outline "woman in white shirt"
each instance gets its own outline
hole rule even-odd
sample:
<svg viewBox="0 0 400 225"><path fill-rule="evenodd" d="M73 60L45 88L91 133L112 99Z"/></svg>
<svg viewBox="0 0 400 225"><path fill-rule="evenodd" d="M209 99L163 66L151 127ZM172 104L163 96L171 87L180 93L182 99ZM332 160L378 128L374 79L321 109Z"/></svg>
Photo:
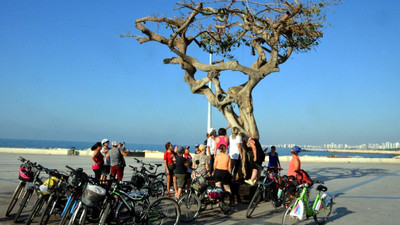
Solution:
<svg viewBox="0 0 400 225"><path fill-rule="evenodd" d="M231 159L232 173L232 177L235 178L236 178L236 174L238 171L240 167L240 162L242 157L243 158L242 150L241 149L242 139L239 133L239 129L237 127L233 127L232 129L232 133L229 137L229 144L230 142L229 149L229 154Z"/></svg>

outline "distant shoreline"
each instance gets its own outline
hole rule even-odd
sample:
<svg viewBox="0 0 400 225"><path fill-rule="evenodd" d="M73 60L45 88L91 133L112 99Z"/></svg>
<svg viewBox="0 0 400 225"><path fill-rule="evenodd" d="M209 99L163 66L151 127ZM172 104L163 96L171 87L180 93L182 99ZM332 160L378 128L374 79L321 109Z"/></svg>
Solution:
<svg viewBox="0 0 400 225"><path fill-rule="evenodd" d="M347 153L356 153L375 154L387 154L400 155L400 151L398 150L378 150L360 149L332 149L316 150L312 150L308 149L304 151L308 151L313 152L324 151L328 152Z"/></svg>

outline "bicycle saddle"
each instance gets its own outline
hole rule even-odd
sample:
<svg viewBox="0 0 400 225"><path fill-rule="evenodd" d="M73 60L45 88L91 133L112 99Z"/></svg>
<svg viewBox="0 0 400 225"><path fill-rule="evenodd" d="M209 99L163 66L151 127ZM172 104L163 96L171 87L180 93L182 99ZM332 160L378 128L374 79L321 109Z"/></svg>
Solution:
<svg viewBox="0 0 400 225"><path fill-rule="evenodd" d="M326 192L328 189L327 187L322 185L317 185L319 186L315 189L318 191Z"/></svg>

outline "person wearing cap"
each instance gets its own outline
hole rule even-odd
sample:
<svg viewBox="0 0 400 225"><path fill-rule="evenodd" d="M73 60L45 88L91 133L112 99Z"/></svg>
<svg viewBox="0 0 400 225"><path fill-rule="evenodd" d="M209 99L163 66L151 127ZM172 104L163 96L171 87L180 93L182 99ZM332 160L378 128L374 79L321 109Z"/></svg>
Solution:
<svg viewBox="0 0 400 225"><path fill-rule="evenodd" d="M183 157L184 151L185 153L185 148L183 147L179 147L177 151L176 162L176 166L175 173L178 185L178 191L175 195L176 198L179 198L181 195L182 191L186 186L187 178L186 180L187 172L187 167L189 167L189 163L187 159Z"/></svg>
<svg viewBox="0 0 400 225"><path fill-rule="evenodd" d="M107 175L110 173L110 161L109 157L108 152L110 148L109 147L109 140L107 139L103 139L101 143L103 147L101 151L101 153L103 156L104 161L103 168L103 174L101 176L101 180L105 180Z"/></svg>
<svg viewBox="0 0 400 225"><path fill-rule="evenodd" d="M124 166L122 163L123 159L123 157L128 155L128 153L124 151L122 151L118 148L118 144L120 144L116 141L113 141L112 144L112 149L108 152L110 160L110 176L115 177L115 175L118 181L122 181L123 176Z"/></svg>
<svg viewBox="0 0 400 225"><path fill-rule="evenodd" d="M102 149L102 145L101 142L96 142L91 148L91 149L93 152L91 159L93 160L92 169L95 174L95 179L99 181L101 177L104 161L104 157L101 153L100 150Z"/></svg>
<svg viewBox="0 0 400 225"><path fill-rule="evenodd" d="M302 150L301 148L297 146L293 146L293 147L291 150L292 158L289 163L288 168L287 176L296 176L297 173L294 171L302 169L301 168L301 164L300 159L298 155L301 151Z"/></svg>
<svg viewBox="0 0 400 225"><path fill-rule="evenodd" d="M199 154L200 153L199 150L199 144L196 144L195 147L195 154Z"/></svg>
<svg viewBox="0 0 400 225"><path fill-rule="evenodd" d="M206 151L208 158L209 156L210 163L209 165L210 171L211 174L213 171L214 159L215 141L216 136L216 132L214 128L209 128L207 134L207 153Z"/></svg>

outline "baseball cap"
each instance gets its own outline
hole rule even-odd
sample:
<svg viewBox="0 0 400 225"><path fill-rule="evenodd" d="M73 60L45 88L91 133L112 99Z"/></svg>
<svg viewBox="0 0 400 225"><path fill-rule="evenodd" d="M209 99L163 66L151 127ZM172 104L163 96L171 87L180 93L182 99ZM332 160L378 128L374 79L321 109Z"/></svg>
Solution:
<svg viewBox="0 0 400 225"><path fill-rule="evenodd" d="M293 150L296 154L300 153L302 149L300 147L296 146L295 147L294 145Z"/></svg>
<svg viewBox="0 0 400 225"><path fill-rule="evenodd" d="M184 153L185 149L184 147L179 147L177 152L181 154Z"/></svg>
<svg viewBox="0 0 400 225"><path fill-rule="evenodd" d="M199 147L199 143L198 145L196 142L195 147Z"/></svg>
<svg viewBox="0 0 400 225"><path fill-rule="evenodd" d="M213 128L209 128L208 131L209 136L214 130L215 132L215 129Z"/></svg>
<svg viewBox="0 0 400 225"><path fill-rule="evenodd" d="M112 141L112 146L118 146L118 142L116 141Z"/></svg>
<svg viewBox="0 0 400 225"><path fill-rule="evenodd" d="M105 145L103 144L110 141L107 139L103 139L101 142L102 145Z"/></svg>

